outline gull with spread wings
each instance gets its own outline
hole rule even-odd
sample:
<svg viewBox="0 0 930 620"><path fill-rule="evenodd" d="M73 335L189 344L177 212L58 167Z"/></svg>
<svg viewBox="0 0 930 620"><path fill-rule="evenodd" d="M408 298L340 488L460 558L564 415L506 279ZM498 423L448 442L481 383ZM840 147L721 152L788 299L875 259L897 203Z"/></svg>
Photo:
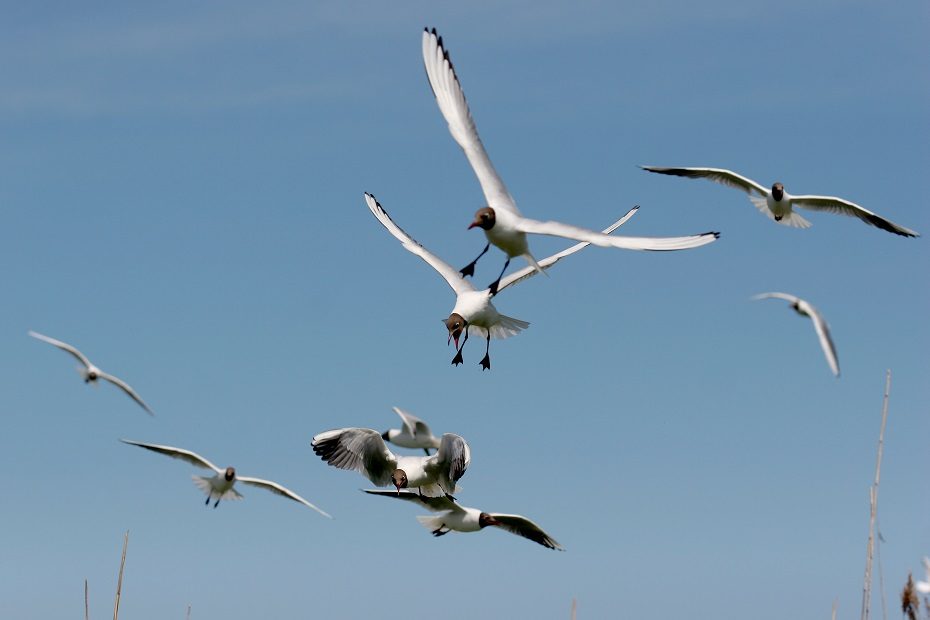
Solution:
<svg viewBox="0 0 930 620"><path fill-rule="evenodd" d="M154 415L153 411L149 407L133 389L125 382L117 377L104 372L90 362L88 358L72 345L30 330L28 335L54 346L70 354L78 360L83 366L79 369L85 383L96 384L99 378L109 382L122 390L148 413Z"/></svg>
<svg viewBox="0 0 930 620"><path fill-rule="evenodd" d="M500 314L491 302L491 298L508 287L552 266L563 258L588 246L589 242L582 242L539 261L536 267L526 267L508 276L501 281L496 293L492 292L490 288L479 291L459 272L425 248L394 223L372 194L365 193L366 203L373 214L390 233L401 242L404 248L421 258L441 275L456 294L456 303L448 319L443 320L449 335L447 345L454 339L457 351L452 361L453 366L463 363L462 351L471 331L487 339L486 354L480 363L483 369L490 369L489 346L491 337L502 339L518 334L529 326L527 322ZM626 215L606 229L603 233L608 234L626 222L639 208L634 206ZM463 332L465 337L459 347L459 338Z"/></svg>
<svg viewBox="0 0 930 620"><path fill-rule="evenodd" d="M726 169L689 167L679 168L648 166L640 166L644 170L655 173L691 178L704 178L745 192L758 210L774 221L784 225L800 228L810 228L810 222L794 211L794 207L855 217L872 226L906 237L919 237L918 233L888 220L852 202L838 197L813 195L791 195L786 192L782 183L776 181L769 190L753 180Z"/></svg>
<svg viewBox="0 0 930 620"><path fill-rule="evenodd" d="M409 491L395 493L381 490L363 490L369 494L397 498L418 504L431 511L441 513L436 516L418 516L417 520L435 536L439 537L451 531L462 532L477 532L488 526L496 526L509 532L526 538L550 549L563 550L561 545L531 520L523 516L499 513L489 513L473 508L462 506L448 496L428 497Z"/></svg>
<svg viewBox="0 0 930 620"><path fill-rule="evenodd" d="M829 330L829 326L816 308L807 301L793 295L779 292L771 292L757 295L751 299L755 300L776 298L784 300L789 302L792 309L800 315L811 319L827 362L834 375L838 377L840 373L838 360L834 345Z"/></svg>
<svg viewBox="0 0 930 620"><path fill-rule="evenodd" d="M194 483L208 496L204 505L208 505L211 499L216 498L214 509L218 506L221 500L237 500L243 497L234 487L236 482L263 488L276 494L298 502L316 511L322 515L331 518L331 516L295 493L275 482L258 478L239 476L233 466L222 469L203 457L191 451L169 446L139 442L125 439L119 439L124 443L141 447L167 456L185 461L198 467L211 470L216 473L213 477L197 476L192 476Z"/></svg>
<svg viewBox="0 0 930 620"><path fill-rule="evenodd" d="M406 488L417 488L419 493L430 495L446 494L451 495L455 490L455 484L464 474L470 462L470 449L462 437L449 433L443 435L437 452L430 456L396 456L388 449L381 435L376 430L361 428L342 428L321 433L313 437L311 445L315 453L330 465L341 469L359 472L377 486L394 485L398 492Z"/></svg>
<svg viewBox="0 0 930 620"><path fill-rule="evenodd" d="M417 417L397 407L392 407L393 411L402 419L402 429L390 429L381 434L383 440L405 448L416 449L423 449L427 456L431 455L428 449L438 449L440 445L440 439L433 435L428 425Z"/></svg>
<svg viewBox="0 0 930 620"><path fill-rule="evenodd" d="M429 82L440 110L448 125L451 135L463 150L481 185L487 204L476 212L474 221L467 228L479 227L485 232L488 244L475 260L461 270L463 276L474 274L474 266L492 244L506 253L507 258L500 276L490 287L492 294L497 291L502 276L513 257L522 256L534 267L541 268L529 250L527 234L538 234L562 237L601 246L635 250L667 251L694 248L710 243L719 237L719 233L711 232L692 236L655 238L612 236L556 221L538 221L524 217L491 162L481 141L457 76L448 54L435 30L424 29L422 41L423 59Z"/></svg>

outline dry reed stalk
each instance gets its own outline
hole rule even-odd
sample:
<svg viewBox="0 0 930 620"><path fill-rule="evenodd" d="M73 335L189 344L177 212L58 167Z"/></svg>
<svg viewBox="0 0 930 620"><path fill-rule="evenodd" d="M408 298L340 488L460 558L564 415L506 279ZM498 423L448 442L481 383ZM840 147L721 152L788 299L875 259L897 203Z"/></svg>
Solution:
<svg viewBox="0 0 930 620"><path fill-rule="evenodd" d="M571 607L570 620L576 620L576 614L577 602L575 598L573 598Z"/></svg>
<svg viewBox="0 0 930 620"><path fill-rule="evenodd" d="M118 615L121 593L121 589L124 571L124 567L126 558L126 554L128 543L128 539L129 531L127 530L124 537L124 544L123 546L116 593L115 597L114 616L114 620L118 620Z"/></svg>
<svg viewBox="0 0 930 620"><path fill-rule="evenodd" d="M85 577L84 584L84 591L85 613L85 620L89 620L89 607L88 586L88 582Z"/></svg>
<svg viewBox="0 0 930 620"><path fill-rule="evenodd" d="M870 512L869 533L867 547L867 558L864 581L861 620L870 620L870 610L872 574L872 565L874 546L874 539L878 494L880 479L880 471L883 449L883 439L886 426L891 379L891 373L890 368L886 373L886 381L883 401L881 425L878 444L875 476L873 484L870 488Z"/></svg>

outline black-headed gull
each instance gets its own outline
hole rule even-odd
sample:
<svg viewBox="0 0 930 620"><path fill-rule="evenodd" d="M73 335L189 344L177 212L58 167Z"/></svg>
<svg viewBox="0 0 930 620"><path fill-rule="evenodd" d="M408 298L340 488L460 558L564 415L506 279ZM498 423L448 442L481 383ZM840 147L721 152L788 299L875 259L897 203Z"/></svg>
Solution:
<svg viewBox="0 0 930 620"><path fill-rule="evenodd" d="M433 435L428 425L417 417L397 407L392 407L393 411L402 419L402 429L390 429L381 434L384 440L404 448L417 449L423 449L427 456L431 455L428 449L438 449L440 445L440 439Z"/></svg>
<svg viewBox="0 0 930 620"><path fill-rule="evenodd" d="M830 334L828 325L816 308L807 301L793 295L777 292L758 294L751 299L755 300L775 298L788 301L793 309L801 316L809 317L812 321L827 362L835 376L839 376L840 372L835 348Z"/></svg>
<svg viewBox="0 0 930 620"><path fill-rule="evenodd" d="M694 248L713 242L720 234L714 232L682 237L651 238L611 236L575 226L553 221L538 221L523 217L484 149L450 58L435 30L424 29L422 49L426 73L440 110L448 124L451 135L463 150L480 183L487 205L476 212L474 221L467 228L480 227L485 233L488 243L479 256L461 271L462 276L473 275L476 262L493 244L506 253L507 259L499 277L490 287L492 293L496 291L502 275L513 257L522 256L533 266L538 266L528 247L527 234L541 234L583 241L599 246L636 250L668 251Z"/></svg>
<svg viewBox="0 0 930 620"><path fill-rule="evenodd" d="M153 416L154 413L135 391L126 383L120 379L104 372L94 365L75 347L66 343L30 330L28 335L52 345L71 354L84 366L80 370L85 383L95 383L100 378L111 383L121 389L148 413Z"/></svg>
<svg viewBox="0 0 930 620"><path fill-rule="evenodd" d="M563 550L561 545L531 520L520 515L484 512L478 509L461 506L452 498L445 496L432 497L422 496L417 493L406 491L397 493L380 490L363 490L369 494L396 498L416 503L431 511L441 513L436 516L418 516L417 520L435 536L441 536L451 531L462 532L477 532L488 526L495 526L533 541L550 549Z"/></svg>
<svg viewBox="0 0 930 620"><path fill-rule="evenodd" d="M489 288L479 291L458 271L427 250L393 222L386 212L371 194L365 193L365 200L370 210L386 229L400 241L405 249L421 258L438 272L446 281L456 294L456 303L448 319L444 320L449 336L447 344L454 339L457 351L451 363L457 365L463 363L462 351L469 336L470 330L487 339L486 354L480 363L483 369L490 369L489 346L491 337L503 339L518 334L529 326L527 322L500 314L490 300L495 294ZM529 266L517 271L501 280L497 293L539 272L536 267ZM582 242L538 262L538 270L545 270L567 256L587 247L588 242ZM626 222L639 208L635 207L604 231L606 235ZM459 338L464 331L465 336L460 347Z"/></svg>
<svg viewBox="0 0 930 620"><path fill-rule="evenodd" d="M206 459L191 451L169 446L139 442L125 439L119 439L124 443L141 447L167 456L185 461L196 466L214 471L215 475L211 477L191 476L194 482L207 496L205 506L215 497L214 509L221 500L237 500L243 497L234 487L236 481L246 484L262 488L302 504L329 518L333 517L295 493L275 482L258 478L238 476L234 467L221 469Z"/></svg>
<svg viewBox="0 0 930 620"><path fill-rule="evenodd" d="M420 492L432 495L441 493L452 494L455 490L455 484L464 474L470 462L470 449L462 437L449 433L443 435L437 452L430 456L396 456L387 448L380 433L371 429L357 428L344 428L323 432L313 437L311 445L315 453L330 465L341 469L357 471L378 486L394 485L398 491L405 488L417 488Z"/></svg>
<svg viewBox="0 0 930 620"><path fill-rule="evenodd" d="M896 224L854 203L838 197L813 195L792 195L785 192L782 183L777 182L769 189L752 180L726 169L689 167L679 168L640 166L648 172L692 178L705 178L727 186L741 190L748 194L751 202L764 214L771 219L784 225L800 228L809 228L811 223L794 211L793 207L857 217L865 223L905 237L919 237L917 232Z"/></svg>

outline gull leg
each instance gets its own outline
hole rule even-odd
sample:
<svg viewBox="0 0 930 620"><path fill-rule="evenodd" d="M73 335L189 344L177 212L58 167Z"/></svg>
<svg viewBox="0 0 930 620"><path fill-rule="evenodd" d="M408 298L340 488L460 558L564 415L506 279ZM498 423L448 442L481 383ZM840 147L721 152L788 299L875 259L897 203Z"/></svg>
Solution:
<svg viewBox="0 0 930 620"><path fill-rule="evenodd" d="M492 297L497 294L500 281L510 262L510 258L509 255L500 274L496 280L489 286L490 292Z"/></svg>
<svg viewBox="0 0 930 620"><path fill-rule="evenodd" d="M433 536L438 537L447 534L450 530L446 529L448 530L443 531L443 528L446 527L445 524L441 524L440 527L435 530L432 531Z"/></svg>
<svg viewBox="0 0 930 620"><path fill-rule="evenodd" d="M480 362L480 364L484 370L490 369L489 346L491 337L490 330L488 330L487 341L486 354Z"/></svg>
<svg viewBox="0 0 930 620"><path fill-rule="evenodd" d="M207 504L208 506L211 499L211 495L209 493L208 495L205 502L205 507Z"/></svg>
<svg viewBox="0 0 930 620"><path fill-rule="evenodd" d="M477 262L489 249L490 241L485 247L481 253L470 263L460 270L460 272L463 277L470 276L474 276L474 269Z"/></svg>
<svg viewBox="0 0 930 620"><path fill-rule="evenodd" d="M456 354L451 363L454 365L462 364L463 360L462 351L468 339L469 335L469 327L470 326L466 325L465 330L465 335L463 340Z"/></svg>
<svg viewBox="0 0 930 620"><path fill-rule="evenodd" d="M215 510L220 502L220 498L218 498L214 504L214 508Z"/></svg>
<svg viewBox="0 0 930 620"><path fill-rule="evenodd" d="M426 455L429 456L430 456L430 454L429 449L425 448L423 448Z"/></svg>

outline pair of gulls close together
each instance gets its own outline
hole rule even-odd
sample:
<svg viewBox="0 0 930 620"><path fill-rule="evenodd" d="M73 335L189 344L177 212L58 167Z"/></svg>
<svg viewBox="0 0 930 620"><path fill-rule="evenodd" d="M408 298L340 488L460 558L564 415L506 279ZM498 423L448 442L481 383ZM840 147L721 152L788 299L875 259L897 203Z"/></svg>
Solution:
<svg viewBox="0 0 930 620"><path fill-rule="evenodd" d="M490 300L506 287L549 267L562 258L591 244L633 250L668 251L695 248L715 241L719 236L717 232L681 237L654 238L610 236L613 231L631 217L635 209L600 233L559 222L531 220L522 215L485 151L449 55L435 29L425 29L422 38L422 53L427 76L438 106L456 143L461 147L479 182L487 204L477 212L468 228L481 227L487 238L487 245L473 261L458 271L418 243L394 223L372 194L365 193L365 200L372 213L409 251L421 257L443 277L456 294L456 303L446 323L450 342L455 341L456 351L452 364L463 363L462 351L470 333L487 339L486 352L480 363L483 369L490 369L489 347L491 338L508 338L527 328L528 322L500 314ZM792 210L796 207L854 216L873 226L904 236L919 236L916 232L898 225L854 203L837 197L788 194L781 183L775 183L770 190L758 183L729 170L713 168L671 168L644 166L650 172L696 178L705 178L745 191L760 210L776 222L802 228L810 227L810 223ZM478 291L465 277L474 275L475 264L493 245L505 252L506 260L499 276L487 289ZM527 238L530 233L575 239L579 244L538 262L531 252ZM798 311L813 318L822 343L830 342L826 327L815 311L808 312L792 301ZM504 275L512 257L524 257L530 266L504 279ZM831 368L838 373L834 354L827 353ZM814 309L798 299L807 308Z"/></svg>
<svg viewBox="0 0 930 620"><path fill-rule="evenodd" d="M561 550L562 546L531 520L520 515L492 513L460 505L452 494L457 491L456 483L464 474L471 461L470 447L461 436L449 432L436 439L426 423L409 413L394 407L403 422L403 429L390 429L382 433L367 428L345 428L327 431L314 436L311 445L315 453L330 465L344 470L357 471L378 487L394 485L396 491L364 490L369 494L394 498L414 503L439 514L435 516L418 516L418 521L438 537L451 531L474 532L489 526L495 526L533 541L548 548ZM427 456L396 455L387 448L385 440L404 447L426 450ZM437 453L430 455L428 449L437 447Z"/></svg>

